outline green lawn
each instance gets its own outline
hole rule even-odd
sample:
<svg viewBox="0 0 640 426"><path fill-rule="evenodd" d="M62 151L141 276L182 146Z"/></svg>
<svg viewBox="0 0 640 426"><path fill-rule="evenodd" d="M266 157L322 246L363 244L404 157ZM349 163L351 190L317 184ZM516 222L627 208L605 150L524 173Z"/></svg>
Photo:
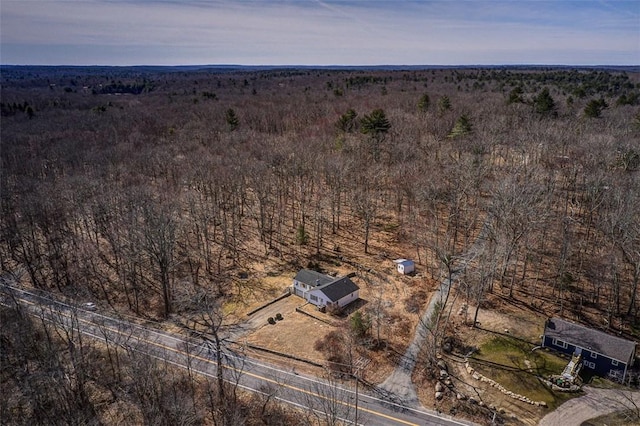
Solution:
<svg viewBox="0 0 640 426"><path fill-rule="evenodd" d="M534 345L515 338L504 336L497 336L480 347L479 351L473 356L479 360L491 362L493 366L477 361L471 360L473 367L482 374L496 381L507 389L536 401L544 401L552 409L576 395L559 392L553 392L540 382L536 376L546 377L552 374L560 374L568 361L542 349L537 349L532 352ZM525 360L529 360L530 366L529 368Z"/></svg>

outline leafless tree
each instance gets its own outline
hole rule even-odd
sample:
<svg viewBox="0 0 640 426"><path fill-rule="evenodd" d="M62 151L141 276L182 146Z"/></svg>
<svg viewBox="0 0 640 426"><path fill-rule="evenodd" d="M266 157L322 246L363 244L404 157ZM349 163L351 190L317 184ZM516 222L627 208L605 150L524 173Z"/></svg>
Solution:
<svg viewBox="0 0 640 426"><path fill-rule="evenodd" d="M342 387L342 385L334 376L332 372L327 372L321 381L313 382L308 391L303 394L301 403L308 409L310 414L316 421L327 425L336 426L352 420L355 414L355 407L354 394ZM360 418L359 422L364 421Z"/></svg>
<svg viewBox="0 0 640 426"><path fill-rule="evenodd" d="M155 275L159 281L163 303L163 313L165 318L169 316L172 312L174 278L173 273L177 261L175 254L176 244L179 231L175 211L169 206L164 205L156 206L150 203L142 206L142 211L144 246L155 271Z"/></svg>
<svg viewBox="0 0 640 426"><path fill-rule="evenodd" d="M514 176L507 178L499 184L492 198L492 203L490 208L491 218L490 226L491 237L496 243L502 258L500 268L499 279L503 286L509 267L517 257L522 243L540 218L542 214L538 207L544 195L544 189L539 186L532 177L525 172L521 175L517 170ZM516 274L514 270L512 282L509 288L509 296L513 298L513 284Z"/></svg>
<svg viewBox="0 0 640 426"><path fill-rule="evenodd" d="M372 222L375 220L378 209L378 195L368 187L359 187L352 194L352 201L354 210L363 223L364 231L364 254L369 253L369 238Z"/></svg>

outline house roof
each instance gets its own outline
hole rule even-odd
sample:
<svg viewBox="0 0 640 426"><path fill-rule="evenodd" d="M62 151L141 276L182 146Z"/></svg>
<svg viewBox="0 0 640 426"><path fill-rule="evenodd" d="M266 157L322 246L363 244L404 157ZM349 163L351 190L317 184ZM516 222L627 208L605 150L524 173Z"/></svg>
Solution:
<svg viewBox="0 0 640 426"><path fill-rule="evenodd" d="M311 270L304 269L299 271L295 277L295 280L314 287L313 291L321 291L330 301L335 302L359 289L359 287L347 276L338 278L327 275Z"/></svg>
<svg viewBox="0 0 640 426"><path fill-rule="evenodd" d="M635 351L636 343L593 329L558 318L549 318L545 325L545 335L593 351L619 361L627 363L633 355Z"/></svg>
<svg viewBox="0 0 640 426"><path fill-rule="evenodd" d="M342 277L335 280L331 282L318 287L315 289L320 291L326 295L333 303L348 295L360 289L349 277Z"/></svg>
<svg viewBox="0 0 640 426"><path fill-rule="evenodd" d="M299 271L295 277L295 280L301 282L310 286L318 287L329 283L335 280L336 278L312 270L304 269Z"/></svg>
<svg viewBox="0 0 640 426"><path fill-rule="evenodd" d="M414 264L414 261L407 259L401 258L403 259L398 259L394 260L394 263L399 264L405 265L409 265Z"/></svg>

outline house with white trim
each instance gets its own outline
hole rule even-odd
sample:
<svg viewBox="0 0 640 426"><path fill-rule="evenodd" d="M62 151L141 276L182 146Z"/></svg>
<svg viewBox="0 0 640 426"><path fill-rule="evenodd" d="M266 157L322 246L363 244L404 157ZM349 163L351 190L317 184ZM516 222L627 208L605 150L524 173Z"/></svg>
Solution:
<svg viewBox="0 0 640 426"><path fill-rule="evenodd" d="M558 318L549 318L546 322L541 346L566 354L580 356L583 369L590 369L600 376L611 378L620 382L624 382L629 368L634 364L637 343L593 329Z"/></svg>
<svg viewBox="0 0 640 426"><path fill-rule="evenodd" d="M311 270L304 269L299 271L293 280L292 289L292 293L306 300L319 308L331 307L329 308L341 308L359 299L359 287L351 280L349 276L343 277L334 277Z"/></svg>

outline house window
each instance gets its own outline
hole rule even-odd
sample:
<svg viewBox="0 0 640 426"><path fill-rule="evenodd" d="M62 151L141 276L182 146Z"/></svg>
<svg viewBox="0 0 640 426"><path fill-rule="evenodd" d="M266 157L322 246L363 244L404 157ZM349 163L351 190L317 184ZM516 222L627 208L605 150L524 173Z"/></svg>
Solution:
<svg viewBox="0 0 640 426"><path fill-rule="evenodd" d="M590 356L592 357L590 358L597 359L597 353L592 352Z"/></svg>
<svg viewBox="0 0 640 426"><path fill-rule="evenodd" d="M584 364L587 368L594 369L595 369L596 364L594 362L586 361L585 360Z"/></svg>
<svg viewBox="0 0 640 426"><path fill-rule="evenodd" d="M554 338L553 341L553 345L567 349L567 343L560 340Z"/></svg>
<svg viewBox="0 0 640 426"><path fill-rule="evenodd" d="M620 370L616 370L612 369L609 371L608 378L610 379L617 382L622 383L623 381L624 376L624 372Z"/></svg>
<svg viewBox="0 0 640 426"><path fill-rule="evenodd" d="M317 296L313 295L310 295L310 300L314 302L317 302L318 300Z"/></svg>
<svg viewBox="0 0 640 426"><path fill-rule="evenodd" d="M611 360L611 365L614 366L618 366L619 364L620 363L616 360Z"/></svg>

